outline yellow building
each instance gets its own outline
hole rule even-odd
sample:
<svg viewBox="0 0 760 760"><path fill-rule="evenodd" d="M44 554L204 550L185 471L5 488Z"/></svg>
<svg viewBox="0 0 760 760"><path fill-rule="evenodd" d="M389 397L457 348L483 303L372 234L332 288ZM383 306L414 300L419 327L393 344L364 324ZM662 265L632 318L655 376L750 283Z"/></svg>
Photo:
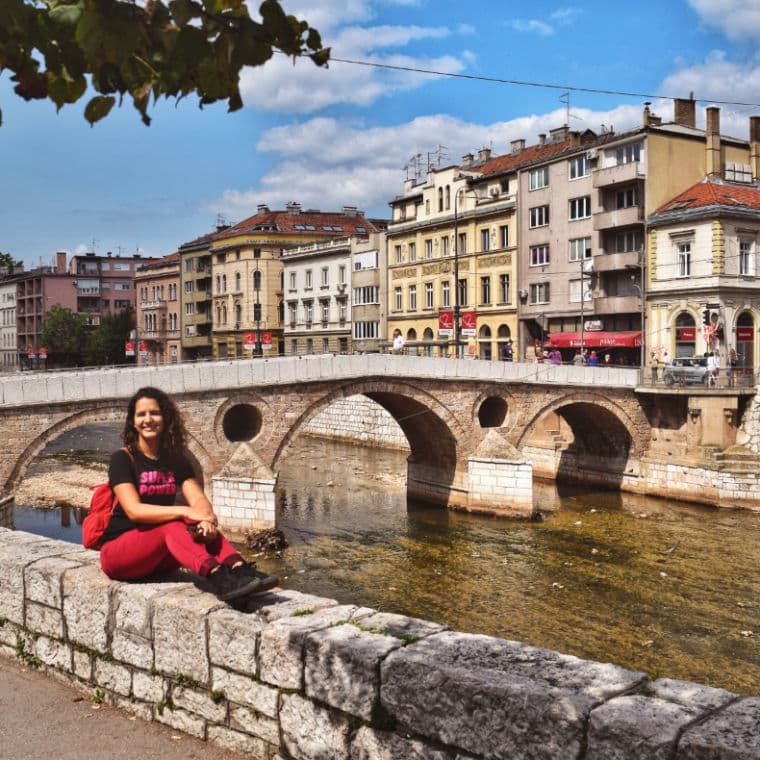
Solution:
<svg viewBox="0 0 760 760"><path fill-rule="evenodd" d="M291 203L283 210L273 211L264 205L259 205L257 214L215 234L209 246L211 261L211 341L213 358L250 356L260 352L265 356L284 354L283 327L283 264L280 251L294 246L351 235L365 236L377 229L374 223L354 207L346 207L340 212L322 212L314 210L302 210L299 203Z"/></svg>
<svg viewBox="0 0 760 760"><path fill-rule="evenodd" d="M424 180L417 177L406 180L403 194L392 201L392 219L387 235L388 277L388 336L398 327L405 341L405 352L436 356L454 356L457 341L460 353L487 359L501 358L508 341L512 340L516 330L516 227L514 186L504 177L497 182L472 184L473 172L490 158L490 150L481 150L476 161L468 155L462 165L430 170ZM454 318L458 311L461 316L460 323Z"/></svg>

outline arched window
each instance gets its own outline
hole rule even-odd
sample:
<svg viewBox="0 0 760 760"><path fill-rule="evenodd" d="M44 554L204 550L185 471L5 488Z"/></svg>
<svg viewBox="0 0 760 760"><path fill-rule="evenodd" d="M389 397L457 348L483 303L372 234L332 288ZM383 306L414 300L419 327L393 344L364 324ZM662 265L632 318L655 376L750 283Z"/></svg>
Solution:
<svg viewBox="0 0 760 760"><path fill-rule="evenodd" d="M497 335L500 340L507 340L511 338L511 331L508 325L502 324L498 326Z"/></svg>
<svg viewBox="0 0 760 760"><path fill-rule="evenodd" d="M450 203L451 199L450 194L450 187L448 184L445 189L445 209L448 210L450 209Z"/></svg>
<svg viewBox="0 0 760 760"><path fill-rule="evenodd" d="M735 341L737 366L751 368L755 366L754 353L754 344L756 328L754 319L751 312L744 311L739 314L736 323Z"/></svg>
<svg viewBox="0 0 760 760"><path fill-rule="evenodd" d="M438 188L438 210L439 212L443 211L443 188Z"/></svg>
<svg viewBox="0 0 760 760"><path fill-rule="evenodd" d="M253 274L253 286L255 290L259 290L261 287L261 273L259 270L255 270Z"/></svg>
<svg viewBox="0 0 760 760"><path fill-rule="evenodd" d="M241 290L241 276L239 272L235 272L235 291L238 292Z"/></svg>
<svg viewBox="0 0 760 760"><path fill-rule="evenodd" d="M695 356L696 336L697 332L696 323L694 317L687 312L682 312L677 315L675 322L676 330L676 340L675 353L676 357Z"/></svg>

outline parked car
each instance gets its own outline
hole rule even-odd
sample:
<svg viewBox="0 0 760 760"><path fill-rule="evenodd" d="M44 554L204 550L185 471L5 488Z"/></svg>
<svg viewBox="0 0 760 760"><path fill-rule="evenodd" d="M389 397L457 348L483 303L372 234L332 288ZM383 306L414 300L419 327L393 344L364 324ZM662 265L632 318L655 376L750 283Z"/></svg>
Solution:
<svg viewBox="0 0 760 760"><path fill-rule="evenodd" d="M698 384L707 385L709 376L707 366L707 359L704 357L678 357L673 359L670 363L666 364L663 371L663 382L667 385L672 385L676 383L681 385L690 384Z"/></svg>

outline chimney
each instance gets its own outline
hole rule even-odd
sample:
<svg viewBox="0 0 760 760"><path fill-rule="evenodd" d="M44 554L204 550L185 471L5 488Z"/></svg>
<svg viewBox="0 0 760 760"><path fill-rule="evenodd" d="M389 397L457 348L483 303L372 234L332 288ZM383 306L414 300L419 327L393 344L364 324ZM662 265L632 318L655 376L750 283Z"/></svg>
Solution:
<svg viewBox="0 0 760 760"><path fill-rule="evenodd" d="M715 106L706 108L706 169L705 173L708 178L721 178L721 154L720 131L720 109Z"/></svg>
<svg viewBox="0 0 760 760"><path fill-rule="evenodd" d="M481 148L478 152L478 161L482 163L488 161L491 155L491 148Z"/></svg>
<svg viewBox="0 0 760 760"><path fill-rule="evenodd" d="M651 115L651 110L650 108L651 102L645 102L644 105L642 121L644 127L649 126L651 122L650 123Z"/></svg>
<svg viewBox="0 0 760 760"><path fill-rule="evenodd" d="M539 146L544 146L546 143L546 134L541 132L538 136L539 142Z"/></svg>
<svg viewBox="0 0 760 760"><path fill-rule="evenodd" d="M301 204L296 202L291 202L286 205L286 210L288 214L293 215L297 215L301 213Z"/></svg>
<svg viewBox="0 0 760 760"><path fill-rule="evenodd" d="M353 217L358 215L358 208L355 206L343 206L342 211L343 215Z"/></svg>
<svg viewBox="0 0 760 760"><path fill-rule="evenodd" d="M564 126L550 130L550 142L554 143L558 143L562 142L566 139L568 135L569 129L567 125L562 125Z"/></svg>
<svg viewBox="0 0 760 760"><path fill-rule="evenodd" d="M525 139L517 139L511 141L510 146L512 154L517 154L523 151L525 147Z"/></svg>
<svg viewBox="0 0 760 760"><path fill-rule="evenodd" d="M474 157L472 153L468 153L462 156L462 162L461 166L466 168L472 165Z"/></svg>
<svg viewBox="0 0 760 760"><path fill-rule="evenodd" d="M568 141L571 146L581 146L581 134L577 131L568 131Z"/></svg>
<svg viewBox="0 0 760 760"><path fill-rule="evenodd" d="M58 251L56 254L56 273L62 274L66 272L66 263L67 255L65 251Z"/></svg>
<svg viewBox="0 0 760 760"><path fill-rule="evenodd" d="M693 93L690 93L690 99L675 98L674 103L674 122L682 126L694 128L696 125L696 101L694 100Z"/></svg>
<svg viewBox="0 0 760 760"><path fill-rule="evenodd" d="M753 115L750 119L750 160L753 182L760 182L760 117Z"/></svg>
<svg viewBox="0 0 760 760"><path fill-rule="evenodd" d="M257 213L260 214L265 214L270 212L268 205L264 204L259 204L257 208Z"/></svg>

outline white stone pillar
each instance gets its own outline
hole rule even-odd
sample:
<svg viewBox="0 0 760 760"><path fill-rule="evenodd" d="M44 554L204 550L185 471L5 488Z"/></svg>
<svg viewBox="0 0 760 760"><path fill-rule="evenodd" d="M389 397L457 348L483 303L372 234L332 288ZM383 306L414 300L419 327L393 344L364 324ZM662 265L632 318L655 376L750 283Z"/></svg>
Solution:
<svg viewBox="0 0 760 760"><path fill-rule="evenodd" d="M212 478L214 510L219 519L220 526L225 533L234 537L242 535L246 532L274 528L276 524L275 495L276 480L246 477L219 476Z"/></svg>

